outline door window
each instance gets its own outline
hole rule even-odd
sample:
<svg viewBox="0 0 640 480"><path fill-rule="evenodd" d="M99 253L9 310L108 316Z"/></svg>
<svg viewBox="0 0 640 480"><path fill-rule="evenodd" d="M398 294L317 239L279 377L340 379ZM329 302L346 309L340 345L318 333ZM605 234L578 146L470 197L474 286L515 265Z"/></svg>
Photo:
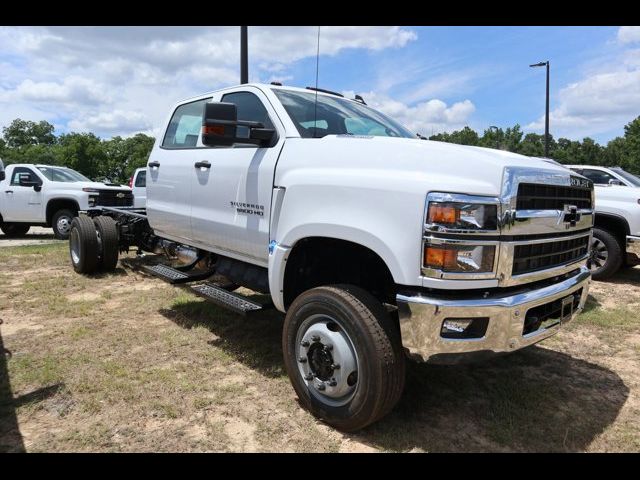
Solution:
<svg viewBox="0 0 640 480"><path fill-rule="evenodd" d="M42 183L40 179L31 169L24 167L16 167L13 172L13 175L11 181L11 186L19 186L20 184L19 177L20 179L20 174L29 174L29 181L35 181L40 184Z"/></svg>
<svg viewBox="0 0 640 480"><path fill-rule="evenodd" d="M601 170L589 169L584 169L581 174L594 182L594 184L604 185L608 185L610 180L616 180L618 179L606 172Z"/></svg>
<svg viewBox="0 0 640 480"><path fill-rule="evenodd" d="M146 170L141 170L138 174L135 181L135 187L146 187Z"/></svg>
<svg viewBox="0 0 640 480"><path fill-rule="evenodd" d="M262 123L265 128L275 129L275 128L264 105L255 94L248 92L236 92L223 95L221 101L235 104L237 108L237 119L244 121L253 121ZM247 127L238 126L237 131L238 137L248 137L249 132Z"/></svg>
<svg viewBox="0 0 640 480"><path fill-rule="evenodd" d="M208 102L210 98L200 100L179 106L175 111L172 117L164 137L162 145L163 148L196 148L198 138L201 130L204 104Z"/></svg>

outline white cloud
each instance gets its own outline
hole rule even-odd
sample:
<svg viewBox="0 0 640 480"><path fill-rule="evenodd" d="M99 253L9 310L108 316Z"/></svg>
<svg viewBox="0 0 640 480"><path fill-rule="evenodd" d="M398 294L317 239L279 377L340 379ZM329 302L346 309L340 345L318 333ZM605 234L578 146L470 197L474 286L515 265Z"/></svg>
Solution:
<svg viewBox="0 0 640 480"><path fill-rule="evenodd" d="M411 106L382 94L371 92L362 95L369 106L379 110L407 127L410 131L428 136L432 134L459 129L468 124L471 116L475 111L475 105L468 99L448 105L443 100L433 99ZM353 98L355 92L343 92L346 97Z"/></svg>
<svg viewBox="0 0 640 480"><path fill-rule="evenodd" d="M67 129L91 129L101 136L156 130L166 118L169 106L178 100L238 82L239 78L239 27L0 27L0 64L3 74L0 80L0 126L6 125L17 116L37 116L59 124L66 121ZM293 62L316 55L317 27L249 27L250 80L295 80L290 70ZM401 47L417 38L413 31L399 27L321 27L320 47L321 55L336 55L344 50L357 48L372 51Z"/></svg>
<svg viewBox="0 0 640 480"><path fill-rule="evenodd" d="M151 121L142 112L132 111L115 110L111 112L105 112L99 113L93 116L85 116L70 121L69 126L73 131L86 132L94 132L98 131L111 133L111 136L120 135L126 135L133 131L150 131L153 127Z"/></svg>
<svg viewBox="0 0 640 480"><path fill-rule="evenodd" d="M640 26L623 26L619 28L617 36L619 42L624 44L631 43L640 42Z"/></svg>

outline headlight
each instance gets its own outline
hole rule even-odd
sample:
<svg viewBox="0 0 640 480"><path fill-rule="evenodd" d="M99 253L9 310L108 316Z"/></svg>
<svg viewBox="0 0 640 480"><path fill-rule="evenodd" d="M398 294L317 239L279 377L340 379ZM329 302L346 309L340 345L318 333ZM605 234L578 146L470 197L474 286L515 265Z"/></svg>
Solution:
<svg viewBox="0 0 640 480"><path fill-rule="evenodd" d="M425 242L423 262L424 267L444 272L457 273L484 273L493 271L495 259L495 245L436 245Z"/></svg>
<svg viewBox="0 0 640 480"><path fill-rule="evenodd" d="M458 230L463 231L496 231L498 220L497 200L490 197L478 197L459 194L431 193L428 197L428 208L426 216L426 224L428 229L434 231Z"/></svg>

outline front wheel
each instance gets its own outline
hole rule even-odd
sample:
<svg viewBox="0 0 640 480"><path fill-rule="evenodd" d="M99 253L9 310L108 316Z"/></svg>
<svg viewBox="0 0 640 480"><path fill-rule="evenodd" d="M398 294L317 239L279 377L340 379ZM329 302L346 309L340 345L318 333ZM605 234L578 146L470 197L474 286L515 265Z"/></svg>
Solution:
<svg viewBox="0 0 640 480"><path fill-rule="evenodd" d="M604 280L615 274L621 266L623 258L623 251L617 239L610 232L598 228L594 228L587 264L591 271L593 280Z"/></svg>
<svg viewBox="0 0 640 480"><path fill-rule="evenodd" d="M72 222L76 215L74 211L67 209L62 209L54 213L51 224L54 232L55 238L65 240L69 238L71 227Z"/></svg>
<svg viewBox="0 0 640 480"><path fill-rule="evenodd" d="M283 348L286 368L294 388L302 404L315 415L332 426L344 431L356 431L380 419L392 409L400 398L404 386L405 370L405 360L398 328L379 301L363 289L350 285L321 286L304 292L293 302L286 315L283 333Z"/></svg>

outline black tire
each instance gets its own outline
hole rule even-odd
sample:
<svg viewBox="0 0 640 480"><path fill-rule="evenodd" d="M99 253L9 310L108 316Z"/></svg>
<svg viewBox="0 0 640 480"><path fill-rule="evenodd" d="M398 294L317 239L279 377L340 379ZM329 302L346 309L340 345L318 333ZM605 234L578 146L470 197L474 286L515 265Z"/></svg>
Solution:
<svg viewBox="0 0 640 480"><path fill-rule="evenodd" d="M51 223L55 238L65 240L69 238L71 228L71 224L73 220L77 215L75 211L67 209L61 209L54 213Z"/></svg>
<svg viewBox="0 0 640 480"><path fill-rule="evenodd" d="M98 216L93 219L95 227L101 246L97 268L107 272L115 270L118 261L119 253L119 235L116 222L113 218L106 216Z"/></svg>
<svg viewBox="0 0 640 480"><path fill-rule="evenodd" d="M283 332L283 347L285 366L294 388L303 406L326 423L342 431L356 431L382 418L395 406L403 391L405 378L405 359L398 326L391 318L381 303L363 289L350 285L335 285L314 288L299 295L287 311ZM311 350L316 344L323 345L316 340L307 350L300 350L306 342L299 343L302 334L314 327L304 327L317 318L324 318L325 315L339 323L337 331L345 333L354 349L357 361L356 382L350 397L341 404L331 404L315 385L323 382L318 378L304 377L301 369L312 368ZM299 351L307 354L308 361L303 355L298 355ZM347 380L354 377L348 375Z"/></svg>
<svg viewBox="0 0 640 480"><path fill-rule="evenodd" d="M605 230L598 228L594 228L592 242L590 246L590 256L586 264L590 268L593 280L604 280L609 278L617 272L621 266L623 261L623 249L617 239L612 234Z"/></svg>
<svg viewBox="0 0 640 480"><path fill-rule="evenodd" d="M20 238L25 236L30 229L30 225L26 224L18 223L3 223L0 228L4 234L7 238Z"/></svg>
<svg viewBox="0 0 640 480"><path fill-rule="evenodd" d="M88 216L82 215L73 219L69 237L69 245L71 261L74 269L77 273L86 274L92 273L97 269L99 252L98 249L98 239L94 222Z"/></svg>

